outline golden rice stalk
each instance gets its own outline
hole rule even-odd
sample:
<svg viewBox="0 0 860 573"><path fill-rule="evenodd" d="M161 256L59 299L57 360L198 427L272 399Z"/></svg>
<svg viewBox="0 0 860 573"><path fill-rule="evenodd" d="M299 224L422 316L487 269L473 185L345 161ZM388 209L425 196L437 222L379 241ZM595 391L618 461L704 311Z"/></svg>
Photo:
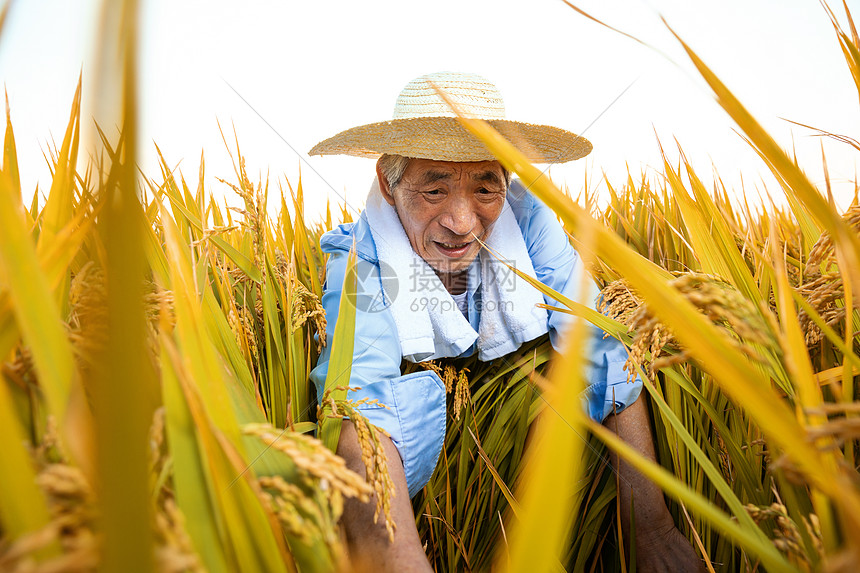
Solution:
<svg viewBox="0 0 860 573"><path fill-rule="evenodd" d="M255 326L255 317L244 305L236 306L235 312L231 307L227 314L228 323L236 339L238 346L244 351L247 349L246 359L248 359L250 364L256 364L259 358L259 351Z"/></svg>
<svg viewBox="0 0 860 573"><path fill-rule="evenodd" d="M95 571L101 560L101 536L96 527L99 517L95 495L83 473L77 467L64 463L52 463L44 466L36 480L48 500L52 519L47 527L27 535L0 549L0 570L18 573ZM171 496L160 496L155 512L153 527L156 541L155 554L157 570L163 573L200 572L204 570L184 526L184 518ZM37 562L34 556L55 539L59 539L64 554L56 558ZM34 450L38 458L51 447L49 438ZM153 436L159 435L156 421Z"/></svg>
<svg viewBox="0 0 860 573"><path fill-rule="evenodd" d="M443 372L442 378L446 389L446 394L451 392L454 387L453 385L457 377L456 374L456 370L451 364L447 364L442 368Z"/></svg>
<svg viewBox="0 0 860 573"><path fill-rule="evenodd" d="M845 293L842 270L838 266L837 259L831 235L825 231L812 248L804 269L805 282L799 288L800 293L828 326L838 329L845 320ZM798 314L801 327L804 332L807 346L815 346L822 340L823 334L821 330L803 309ZM843 219L851 229L860 234L860 205L853 205L843 214Z"/></svg>
<svg viewBox="0 0 860 573"><path fill-rule="evenodd" d="M284 453L292 460L301 474L325 484L327 488L348 497L355 497L365 501L369 499L371 488L364 480L346 467L345 461L327 449L315 438L287 430L279 431L269 424L246 424L242 430L245 435L257 436L268 446Z"/></svg>
<svg viewBox="0 0 860 573"><path fill-rule="evenodd" d="M107 342L107 326L108 322L107 305L107 289L104 271L89 260L74 276L70 284L69 303L70 311L67 323L67 331L77 357L84 365L92 366ZM171 330L175 324L173 293L148 284L144 298L144 310L147 327L147 345L154 364L158 354L157 338L159 327Z"/></svg>
<svg viewBox="0 0 860 573"><path fill-rule="evenodd" d="M176 323L176 319L174 309L174 296L171 291L162 289L154 285L153 290L144 294L144 310L147 320L149 328L149 334L153 341L157 338L158 329L162 328L168 331L172 331Z"/></svg>
<svg viewBox="0 0 860 573"><path fill-rule="evenodd" d="M194 548L193 543L185 528L185 520L184 516L173 498L167 497L158 504L154 517L155 523L155 538L156 546L155 550L156 566L161 573L205 573L206 570Z"/></svg>
<svg viewBox="0 0 860 573"><path fill-rule="evenodd" d="M149 434L149 453L151 473L158 475L163 470L169 454L166 439L166 411L163 405L155 410L152 423Z"/></svg>
<svg viewBox="0 0 860 573"><path fill-rule="evenodd" d="M70 313L68 321L68 333L78 359L90 367L106 345L108 333L107 292L105 276L103 270L96 266L94 262L89 261L75 275L71 282L69 294Z"/></svg>
<svg viewBox="0 0 860 573"><path fill-rule="evenodd" d="M46 465L50 463L61 462L66 462L67 458L65 453L62 449L62 443L59 436L56 418L52 415L47 415L40 443L32 450L32 455L38 466Z"/></svg>
<svg viewBox="0 0 860 573"><path fill-rule="evenodd" d="M206 570L190 536L185 525L185 516L176 503L173 490L169 487L168 477L172 477L169 448L166 438L166 411L163 406L155 410L149 436L150 472L157 480L151 485L155 495L153 515L153 523L155 562L157 570L162 573L204 573Z"/></svg>
<svg viewBox="0 0 860 573"><path fill-rule="evenodd" d="M0 554L0 570L9 573L92 573L96 571L99 563L99 554L94 546L68 551L58 557L38 562L32 556L56 537L56 532L50 528L45 528L22 537Z"/></svg>
<svg viewBox="0 0 860 573"><path fill-rule="evenodd" d="M379 439L380 434L390 437L386 431L370 423L357 407L364 405L372 405L389 408L375 399L363 398L357 401L349 400L337 400L332 397L332 390L340 392L360 390L360 387L350 387L338 386L325 392L317 412L318 420L323 417L338 418L349 417L355 428L361 451L362 462L365 466L365 478L376 497L376 507L374 515L374 523L378 520L380 513L384 516L386 528L392 541L396 525L392 517L390 500L395 494L395 488L390 476L387 456ZM432 363L433 367L439 367Z"/></svg>
<svg viewBox="0 0 860 573"><path fill-rule="evenodd" d="M777 342L768 334L774 321L767 322L761 315L767 310L758 308L728 283L717 277L700 273L675 273L677 277L669 283L690 301L697 309L714 323L733 335L731 339L736 348L752 359L762 360L747 344L751 342L775 349ZM685 361L688 357L685 351L679 347L672 333L650 310L622 279L611 283L602 290L598 302L598 309L610 317L628 326L628 330L635 333L630 355L625 365L630 380L636 377L636 364L644 369L650 355L647 371L652 378L660 369Z"/></svg>
<svg viewBox="0 0 860 573"><path fill-rule="evenodd" d="M28 347L22 345L18 345L11 354L13 358L11 362L2 362L2 375L17 384L22 388L26 388L27 385L26 378L31 375L35 376L33 357Z"/></svg>
<svg viewBox="0 0 860 573"><path fill-rule="evenodd" d="M207 228L203 230L202 238L191 242L192 247L202 245L205 241L214 236L218 236L235 230L239 228L238 225L232 225L228 226L219 226L211 228Z"/></svg>
<svg viewBox="0 0 860 573"><path fill-rule="evenodd" d="M317 344L319 352L326 343L326 324L325 311L318 296L313 293L299 280L294 265L286 263L286 259L278 251L278 272L281 280L285 282L292 293L293 306L292 311L292 326L294 332L310 321L319 335Z"/></svg>
<svg viewBox="0 0 860 573"><path fill-rule="evenodd" d="M442 381L445 387L446 393L450 393L453 389L453 385L457 378L457 372L453 365L432 360L416 363L416 367L436 373Z"/></svg>
<svg viewBox="0 0 860 573"><path fill-rule="evenodd" d="M261 181L255 188L248 178L245 167L245 159L239 155L239 167L237 174L240 179L240 185L235 185L218 177L219 181L233 189L236 194L244 201L245 209L231 208L230 209L244 216L244 220L238 223L252 234L254 248L254 265L265 274L265 226L268 220L266 211L268 191L267 185L264 186Z"/></svg>
<svg viewBox="0 0 860 573"><path fill-rule="evenodd" d="M626 325L630 324L631 316L642 306L642 299L634 293L625 280L616 280L606 285L602 290L599 297L599 310L608 316Z"/></svg>
<svg viewBox="0 0 860 573"><path fill-rule="evenodd" d="M459 371L457 379L457 383L454 396L454 409L455 417L459 422L461 410L465 405L471 401L470 385L467 374L470 370L468 368L464 368Z"/></svg>
<svg viewBox="0 0 860 573"><path fill-rule="evenodd" d="M277 518L288 534L293 535L304 542L309 543L312 538L321 536L323 532L321 525L324 520L320 506L312 502L297 485L287 482L280 476L265 476L258 479L259 484L263 489L262 498L264 503L268 505L271 511ZM342 505L338 505L333 513L335 520L339 517ZM340 501L340 492L333 492Z"/></svg>
<svg viewBox="0 0 860 573"><path fill-rule="evenodd" d="M418 363L415 365L421 368L435 372L443 382L447 395L454 391L454 413L455 417L459 422L462 407L471 401L471 396L470 383L467 375L470 369L464 367L458 371L456 367L449 363L444 364L431 360Z"/></svg>
<svg viewBox="0 0 860 573"><path fill-rule="evenodd" d="M357 407L366 401L364 399L357 402L343 401L340 405L346 415L348 415L356 430L361 450L361 456L365 467L366 475L365 479L372 489L376 499L376 507L374 515L374 524L378 521L380 514L384 517L389 540L393 542L396 525L391 514L391 498L397 494L390 475L387 456L380 440L380 433L389 436L384 430L370 423Z"/></svg>
<svg viewBox="0 0 860 573"><path fill-rule="evenodd" d="M807 427L807 431L810 441L814 441L823 440L831 449L836 444L843 444L850 441L860 439L860 418L849 417L843 417L830 420L823 424Z"/></svg>
<svg viewBox="0 0 860 573"><path fill-rule="evenodd" d="M829 267L836 264L835 252L832 237L825 231L811 249L804 271L805 275L808 276L815 274L820 274L820 268L823 264ZM860 205L853 205L846 210L842 218L849 226L857 232L860 232Z"/></svg>
<svg viewBox="0 0 860 573"><path fill-rule="evenodd" d="M788 557L807 564L811 563L810 558L806 551L800 531L797 524L790 516L786 507L779 500L777 495L777 501L768 506L758 506L751 504L744 505L746 510L757 524L770 520L774 521L773 536L772 540L775 547ZM817 515L811 513L807 516L801 516L805 528L813 542L814 547L818 552L819 556L823 556L823 545L819 520Z"/></svg>
<svg viewBox="0 0 860 573"><path fill-rule="evenodd" d="M5 547L0 548L0 570L18 573L45 571L94 571L99 561L99 538L94 532L97 515L94 495L82 472L76 467L65 464L56 463L45 466L37 477L37 482L48 500L51 516L51 522L44 528L21 537ZM58 557L37 563L35 556L58 538L63 553Z"/></svg>
<svg viewBox="0 0 860 573"><path fill-rule="evenodd" d="M340 491L334 490L329 492L329 501L330 515L326 515L322 505L312 498L297 485L286 481L280 475L259 477L258 482L261 489L261 501L278 520L286 533L305 543L311 544L314 539L321 539L335 557L335 561L339 561L344 557L341 539L331 525L339 520L343 510L343 497ZM305 485L311 488L319 488L305 479Z"/></svg>

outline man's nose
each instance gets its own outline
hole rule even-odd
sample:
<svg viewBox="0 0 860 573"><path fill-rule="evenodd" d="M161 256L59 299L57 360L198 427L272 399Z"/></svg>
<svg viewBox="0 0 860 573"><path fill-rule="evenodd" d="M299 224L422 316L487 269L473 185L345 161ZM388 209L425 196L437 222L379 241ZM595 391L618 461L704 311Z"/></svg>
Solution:
<svg viewBox="0 0 860 573"><path fill-rule="evenodd" d="M466 199L460 198L454 198L451 203L450 208L440 221L443 226L453 233L459 236L469 235L474 229L476 224L477 218L472 207Z"/></svg>

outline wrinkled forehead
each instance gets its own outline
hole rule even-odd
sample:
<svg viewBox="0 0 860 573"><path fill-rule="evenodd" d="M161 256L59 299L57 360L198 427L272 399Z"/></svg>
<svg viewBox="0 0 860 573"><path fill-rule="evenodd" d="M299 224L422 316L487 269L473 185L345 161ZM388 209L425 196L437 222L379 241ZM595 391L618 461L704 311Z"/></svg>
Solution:
<svg viewBox="0 0 860 573"><path fill-rule="evenodd" d="M451 181L464 179L479 183L484 183L501 187L506 187L506 179L504 170L498 161L467 162L456 162L438 161L423 159L411 159L404 175L411 182L418 185L430 185L437 182Z"/></svg>

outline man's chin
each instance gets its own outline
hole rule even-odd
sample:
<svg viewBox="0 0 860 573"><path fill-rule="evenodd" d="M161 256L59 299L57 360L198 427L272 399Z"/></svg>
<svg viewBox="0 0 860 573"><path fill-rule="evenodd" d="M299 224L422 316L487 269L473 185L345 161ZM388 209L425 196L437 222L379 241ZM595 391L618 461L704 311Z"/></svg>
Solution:
<svg viewBox="0 0 860 573"><path fill-rule="evenodd" d="M471 264L475 257L473 256L468 258L433 261L430 265L438 275L457 275L466 272Z"/></svg>
<svg viewBox="0 0 860 573"><path fill-rule="evenodd" d="M433 261L425 259L428 264L438 273L443 274L459 274L467 270L478 254L478 249L471 248L461 256L457 257L453 257L437 250Z"/></svg>

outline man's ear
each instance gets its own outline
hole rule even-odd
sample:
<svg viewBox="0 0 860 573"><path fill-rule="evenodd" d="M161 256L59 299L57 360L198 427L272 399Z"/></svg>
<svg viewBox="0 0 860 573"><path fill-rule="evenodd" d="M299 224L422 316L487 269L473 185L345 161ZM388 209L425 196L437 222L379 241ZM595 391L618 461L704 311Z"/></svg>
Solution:
<svg viewBox="0 0 860 573"><path fill-rule="evenodd" d="M395 204L394 198L387 179L384 175L380 166L380 162L378 160L376 164L376 168L377 178L379 183L381 194L390 205L394 206Z"/></svg>

